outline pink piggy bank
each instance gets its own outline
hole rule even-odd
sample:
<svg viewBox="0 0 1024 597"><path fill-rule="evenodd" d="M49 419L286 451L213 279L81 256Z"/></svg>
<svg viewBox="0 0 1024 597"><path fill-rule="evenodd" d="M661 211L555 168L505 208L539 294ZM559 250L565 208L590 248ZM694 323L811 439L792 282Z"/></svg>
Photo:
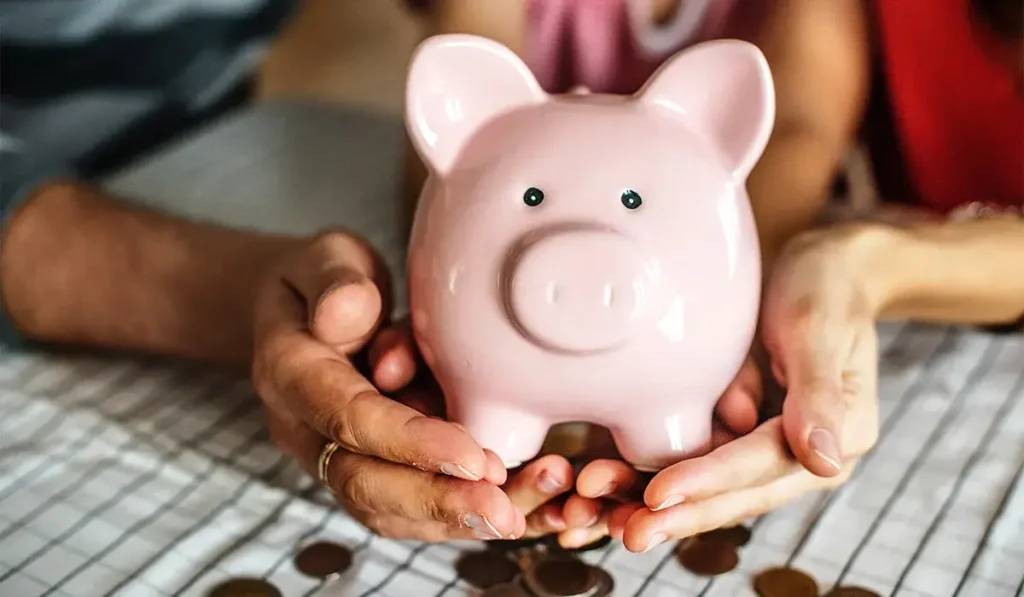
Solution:
<svg viewBox="0 0 1024 597"><path fill-rule="evenodd" d="M415 340L446 396L448 416L511 468L537 456L551 424L574 421L607 426L622 457L638 470L655 471L708 449L714 406L743 363L755 331L760 299L761 269L758 237L744 184L771 134L775 109L772 79L764 57L753 45L735 40L699 44L672 57L634 97L588 94L546 95L527 67L512 51L492 41L464 34L431 37L417 49L410 68L406 101L408 132L430 172L418 205L409 246L409 304Z"/></svg>

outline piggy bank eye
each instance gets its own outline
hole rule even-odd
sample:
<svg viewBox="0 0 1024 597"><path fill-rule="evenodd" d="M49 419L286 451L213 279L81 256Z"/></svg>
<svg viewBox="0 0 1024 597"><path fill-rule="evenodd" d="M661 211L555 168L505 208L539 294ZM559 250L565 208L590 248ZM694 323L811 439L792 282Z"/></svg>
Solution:
<svg viewBox="0 0 1024 597"><path fill-rule="evenodd" d="M642 204L642 200L639 194L633 190L625 190L621 196L621 202L627 209L634 210L638 209Z"/></svg>
<svg viewBox="0 0 1024 597"><path fill-rule="evenodd" d="M541 204L545 198L543 191L537 188L531 187L523 194L523 200L526 205L531 207L535 207Z"/></svg>

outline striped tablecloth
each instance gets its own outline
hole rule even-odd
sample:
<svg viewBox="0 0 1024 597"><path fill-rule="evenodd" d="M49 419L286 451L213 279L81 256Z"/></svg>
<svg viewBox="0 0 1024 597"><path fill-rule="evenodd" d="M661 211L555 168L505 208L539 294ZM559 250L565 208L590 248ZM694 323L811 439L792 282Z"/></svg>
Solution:
<svg viewBox="0 0 1024 597"><path fill-rule="evenodd" d="M257 402L246 382L191 368L84 357L6 354L0 362L0 596L200 595L228 576L265 576L287 595L456 596L474 594L473 588L458 580L453 563L471 544L426 545L377 539L345 515L268 441ZM616 579L615 595L749 596L751 575L770 566L788 563L813 574L825 588L837 581L869 587L884 595L997 597L1021 595L1024 574L1024 337L999 337L945 328L894 326L882 328L881 436L876 449L865 457L853 480L838 491L813 495L753 522L754 540L743 550L739 569L710 581L691 576L675 562L669 545L639 556L614 545L583 556L605 568ZM299 574L291 563L296 549L320 538L341 543L356 551L355 565L339 579L323 585Z"/></svg>

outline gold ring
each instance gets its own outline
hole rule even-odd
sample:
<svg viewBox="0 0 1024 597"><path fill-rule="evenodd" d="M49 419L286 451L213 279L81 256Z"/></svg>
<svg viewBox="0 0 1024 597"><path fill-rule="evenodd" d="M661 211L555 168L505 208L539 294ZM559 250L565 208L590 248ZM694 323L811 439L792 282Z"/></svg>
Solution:
<svg viewBox="0 0 1024 597"><path fill-rule="evenodd" d="M334 491L330 484L328 477L328 469L331 457L340 447L337 442L331 441L325 445L320 454L318 465L318 473L319 481L324 488L334 494Z"/></svg>

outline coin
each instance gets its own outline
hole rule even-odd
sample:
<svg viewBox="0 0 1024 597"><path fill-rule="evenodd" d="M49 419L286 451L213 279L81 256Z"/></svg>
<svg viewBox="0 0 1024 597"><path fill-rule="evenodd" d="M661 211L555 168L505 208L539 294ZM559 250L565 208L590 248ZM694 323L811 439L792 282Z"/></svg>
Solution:
<svg viewBox="0 0 1024 597"><path fill-rule="evenodd" d="M294 559L295 568L305 575L321 579L345 572L352 565L352 551L345 547L331 542L318 542L309 545L301 550Z"/></svg>
<svg viewBox="0 0 1024 597"><path fill-rule="evenodd" d="M878 593L865 588L852 586L839 586L841 587L836 587L826 594L825 597L881 597Z"/></svg>
<svg viewBox="0 0 1024 597"><path fill-rule="evenodd" d="M207 597L282 597L282 593L273 585L263 580L255 578L234 578L223 582L213 588L207 595Z"/></svg>
<svg viewBox="0 0 1024 597"><path fill-rule="evenodd" d="M715 576L727 573L734 569L738 565L739 559L736 545L721 539L711 538L695 538L689 541L682 542L677 550L677 558L680 564L690 572L699 576Z"/></svg>
<svg viewBox="0 0 1024 597"><path fill-rule="evenodd" d="M816 597L820 594L817 583L813 578L798 570L786 567L779 567L766 570L758 574L754 579L754 590L762 597Z"/></svg>
<svg viewBox="0 0 1024 597"><path fill-rule="evenodd" d="M496 585L485 590L481 593L481 597L533 597L520 583L513 582Z"/></svg>
<svg viewBox="0 0 1024 597"><path fill-rule="evenodd" d="M614 588L614 580L608 572L602 569L594 567L592 570L596 576L597 584L596 590L591 595L591 597L606 597L611 595Z"/></svg>
<svg viewBox="0 0 1024 597"><path fill-rule="evenodd" d="M540 597L594 597L600 589L600 580L593 567L578 559L570 556L557 556L542 559L525 571L524 576L525 583L528 589Z"/></svg>
<svg viewBox="0 0 1024 597"><path fill-rule="evenodd" d="M712 539L721 540L739 547L745 546L751 540L751 531L745 526L740 525L738 526L721 528L706 532L698 536L701 539Z"/></svg>
<svg viewBox="0 0 1024 597"><path fill-rule="evenodd" d="M503 553L494 549L464 554L456 563L456 570L459 576L476 587L482 589L487 589L497 585L511 582L519 573L519 566Z"/></svg>

